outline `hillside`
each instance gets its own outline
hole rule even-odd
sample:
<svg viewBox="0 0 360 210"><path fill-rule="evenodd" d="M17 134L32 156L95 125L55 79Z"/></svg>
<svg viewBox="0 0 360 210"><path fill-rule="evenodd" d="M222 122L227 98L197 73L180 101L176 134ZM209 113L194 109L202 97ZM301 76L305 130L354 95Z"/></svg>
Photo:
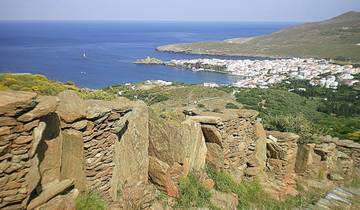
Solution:
<svg viewBox="0 0 360 210"><path fill-rule="evenodd" d="M360 12L351 11L331 19L319 22L307 23L290 27L269 35L254 37L250 39L234 39L217 42L204 42L177 44L162 46L156 49L160 51L181 52L199 54L226 55L241 55L260 56L283 57L303 57L330 58L339 61L343 61L360 62Z"/></svg>
<svg viewBox="0 0 360 210"><path fill-rule="evenodd" d="M211 88L198 85L162 84L155 81L126 85L116 85L100 90L81 89L71 82L65 84L47 79L44 75L19 74L0 74L0 163L0 209L85 210L124 210L205 209L214 210L253 209L359 209L359 185L360 143L322 135L310 136L314 131L309 116L320 117L329 121L341 120L334 115L347 115L340 110L329 110L333 116L322 114L315 108L321 103L320 98L329 94L326 90L314 89L305 97L304 93L287 91L288 86L265 90L253 89L235 89L231 87ZM339 103L357 93L344 89L331 99ZM299 81L290 84L303 88L304 83ZM354 127L358 118L352 117ZM49 91L44 91L43 86L49 86ZM357 105L352 113L358 112Z"/></svg>
<svg viewBox="0 0 360 210"><path fill-rule="evenodd" d="M250 90L263 92L250 92L229 87L211 88L198 85L169 84L165 85L148 82L129 85L117 85L101 90L80 89L72 83L66 84L49 80L44 75L18 74L4 74L2 78L0 94L0 186L3 190L0 196L0 209L86 210L93 209L145 210L158 209L207 209L211 210L248 209L359 209L359 184L360 144L349 140L317 135L312 138L307 134L314 131L305 117L309 115L321 115L315 109L319 102L317 96L327 94L321 89L312 92L313 99L307 99L297 93L289 93L286 89ZM45 85L52 91L43 91ZM266 126L273 121L273 127ZM335 117L326 119L332 121ZM93 100L102 98L107 100ZM279 117L286 114L285 118Z"/></svg>

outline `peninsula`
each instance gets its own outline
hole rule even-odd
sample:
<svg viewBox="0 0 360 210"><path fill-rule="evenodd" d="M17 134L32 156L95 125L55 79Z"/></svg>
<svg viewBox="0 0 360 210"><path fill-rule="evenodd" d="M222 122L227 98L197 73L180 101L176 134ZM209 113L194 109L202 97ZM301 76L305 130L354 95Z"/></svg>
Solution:
<svg viewBox="0 0 360 210"><path fill-rule="evenodd" d="M219 55L240 56L255 56L278 57L290 57L313 58L323 59L324 58L331 59L341 62L360 63L360 12L351 11L331 19L319 22L301 24L287 28L269 35L248 38L246 39L242 38L211 42L203 42L176 44L161 46L157 48L158 51L175 52L198 54Z"/></svg>

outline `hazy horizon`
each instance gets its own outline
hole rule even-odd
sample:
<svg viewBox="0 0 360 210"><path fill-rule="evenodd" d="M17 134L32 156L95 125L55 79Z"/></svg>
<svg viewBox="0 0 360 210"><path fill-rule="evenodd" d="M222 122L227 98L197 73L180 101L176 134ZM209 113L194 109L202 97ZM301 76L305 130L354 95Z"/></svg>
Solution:
<svg viewBox="0 0 360 210"><path fill-rule="evenodd" d="M150 1L144 0L120 1L116 0L91 0L93 1L79 0L74 1L68 0L57 1L55 0L33 0L29 1L17 0L0 0L0 20L51 20L68 21L72 20L77 21L168 21L212 22L217 21L221 22L225 21L244 22L302 22L324 20L341 14L350 11L360 11L360 0L296 0L292 1L284 0L270 0L266 1L258 0L247 1L229 0L225 0L221 2L213 0L199 0L195 2L191 0L186 0L173 2L162 0L154 0Z"/></svg>

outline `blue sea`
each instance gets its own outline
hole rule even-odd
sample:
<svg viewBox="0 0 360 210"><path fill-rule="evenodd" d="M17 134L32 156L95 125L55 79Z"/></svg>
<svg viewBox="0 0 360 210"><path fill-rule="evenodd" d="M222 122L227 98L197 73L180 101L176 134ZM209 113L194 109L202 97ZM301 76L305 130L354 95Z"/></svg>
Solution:
<svg viewBox="0 0 360 210"><path fill-rule="evenodd" d="M194 72L182 69L163 66L136 65L131 62L139 58L143 58L147 56L156 57L164 60L207 57L209 58L218 56L205 56L155 52L157 46L174 43L222 40L237 37L247 37L268 34L289 26L295 23L228 22L165 22L115 21L110 22L102 21L85 22L67 21L0 21L0 72L35 73L45 74L48 78L65 82L71 80L81 87L100 88L120 83L137 82L148 80L162 80L189 83L215 82L221 84L228 84L234 82L237 78L233 76L211 72Z"/></svg>

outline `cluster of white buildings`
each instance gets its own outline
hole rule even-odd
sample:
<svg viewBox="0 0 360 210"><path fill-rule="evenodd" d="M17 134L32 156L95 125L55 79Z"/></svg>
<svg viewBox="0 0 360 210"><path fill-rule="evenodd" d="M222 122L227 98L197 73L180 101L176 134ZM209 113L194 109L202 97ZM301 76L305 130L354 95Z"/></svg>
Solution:
<svg viewBox="0 0 360 210"><path fill-rule="evenodd" d="M348 85L352 85L359 81L354 79L352 75L360 73L360 68L355 68L351 65L344 65L344 66L332 64L325 60L307 59L294 58L290 59L260 60L234 60L212 59L171 60L165 64L167 65L185 67L192 66L191 70L198 71L204 70L211 71L216 71L211 67L224 67L226 73L240 76L242 79L234 83L233 85L239 87L256 88L254 87L266 88L273 84L282 82L282 81L290 79L296 79L309 80L312 85L319 85L328 88L336 89L340 82Z"/></svg>
<svg viewBox="0 0 360 210"><path fill-rule="evenodd" d="M168 86L173 84L172 82L161 80L146 80L144 83L147 85L151 85L164 86Z"/></svg>

